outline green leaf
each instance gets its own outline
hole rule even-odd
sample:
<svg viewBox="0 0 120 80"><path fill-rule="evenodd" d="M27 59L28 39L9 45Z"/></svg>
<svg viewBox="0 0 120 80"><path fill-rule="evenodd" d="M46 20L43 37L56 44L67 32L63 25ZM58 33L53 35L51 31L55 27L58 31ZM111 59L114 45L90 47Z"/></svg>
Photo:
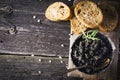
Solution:
<svg viewBox="0 0 120 80"><path fill-rule="evenodd" d="M82 37L83 39L87 39L96 40L100 40L100 39L96 37L96 34L100 31L96 30L90 30L86 32L85 31Z"/></svg>

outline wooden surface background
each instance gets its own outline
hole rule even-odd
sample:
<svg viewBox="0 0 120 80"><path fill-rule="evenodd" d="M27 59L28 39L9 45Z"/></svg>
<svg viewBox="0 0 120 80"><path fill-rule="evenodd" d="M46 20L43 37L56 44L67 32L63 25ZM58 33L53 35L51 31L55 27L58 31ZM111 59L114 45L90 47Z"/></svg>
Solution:
<svg viewBox="0 0 120 80"><path fill-rule="evenodd" d="M15 25L17 29L17 33L15 35L7 34L7 30L10 27L2 23L0 25L0 41L2 41L0 44L0 52L4 53L17 54L28 54L54 56L60 55L65 56L67 56L68 52L69 42L69 35L70 27L69 22L52 22L46 19L44 14L46 9L49 5L58 0L49 0L51 1L45 0L41 0L43 1L37 0L24 0L26 1L18 0L1 0L0 2L0 6L2 7L7 4L8 5L12 5L13 9L13 13L9 15L6 16L5 19ZM64 0L64 2L70 5L72 4L72 1L67 1ZM36 16L35 20L34 18L33 20L33 16ZM61 45L64 45L64 47L61 47ZM40 22L38 21L39 19L40 21Z"/></svg>
<svg viewBox="0 0 120 80"><path fill-rule="evenodd" d="M70 26L69 21L63 22L53 22L46 19L44 15L46 8L52 3L58 1L62 1L66 3L67 5L72 6L73 2L73 0L0 0L0 9L5 6L8 5L12 6L13 10L13 13L8 15L3 16L4 13L0 13L0 80L81 80L78 78L69 78L65 76L54 77L50 75L56 72L62 70L66 70L67 65L68 61L69 45L69 40ZM11 28L8 24L5 23L11 23L15 25L16 27L16 34L12 34L8 33ZM34 20L33 16L37 16ZM118 68L118 73L119 74L120 73ZM119 76L118 76L118 80L120 79ZM118 67L119 67L119 61L118 63Z"/></svg>

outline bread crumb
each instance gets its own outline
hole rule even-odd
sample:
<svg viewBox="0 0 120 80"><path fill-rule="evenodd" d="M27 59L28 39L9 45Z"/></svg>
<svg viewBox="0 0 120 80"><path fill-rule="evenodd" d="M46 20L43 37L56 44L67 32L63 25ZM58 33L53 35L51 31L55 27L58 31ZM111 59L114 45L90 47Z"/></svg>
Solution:
<svg viewBox="0 0 120 80"><path fill-rule="evenodd" d="M33 18L34 19L37 17L34 15Z"/></svg>
<svg viewBox="0 0 120 80"><path fill-rule="evenodd" d="M62 56L59 56L59 59L62 59Z"/></svg>
<svg viewBox="0 0 120 80"><path fill-rule="evenodd" d="M40 23L41 21L42 20L38 19L37 22Z"/></svg>
<svg viewBox="0 0 120 80"><path fill-rule="evenodd" d="M61 47L64 47L64 44L61 44Z"/></svg>
<svg viewBox="0 0 120 80"><path fill-rule="evenodd" d="M49 64L50 63L53 61L49 60Z"/></svg>
<svg viewBox="0 0 120 80"><path fill-rule="evenodd" d="M40 74L43 72L39 71L37 72Z"/></svg>
<svg viewBox="0 0 120 80"><path fill-rule="evenodd" d="M41 59L37 60L40 62L43 60Z"/></svg>
<svg viewBox="0 0 120 80"><path fill-rule="evenodd" d="M35 54L31 54L32 58L34 55Z"/></svg>
<svg viewBox="0 0 120 80"><path fill-rule="evenodd" d="M63 63L63 61L60 61L60 63Z"/></svg>

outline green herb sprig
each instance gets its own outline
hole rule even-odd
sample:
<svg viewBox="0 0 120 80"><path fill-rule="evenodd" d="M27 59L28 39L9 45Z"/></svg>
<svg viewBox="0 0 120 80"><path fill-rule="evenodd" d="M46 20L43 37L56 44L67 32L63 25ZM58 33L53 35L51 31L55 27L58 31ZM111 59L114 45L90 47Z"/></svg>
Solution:
<svg viewBox="0 0 120 80"><path fill-rule="evenodd" d="M83 34L82 38L85 39L90 40L88 39L95 40L100 40L100 39L96 37L96 34L100 31L96 30L90 30L86 32L83 32Z"/></svg>

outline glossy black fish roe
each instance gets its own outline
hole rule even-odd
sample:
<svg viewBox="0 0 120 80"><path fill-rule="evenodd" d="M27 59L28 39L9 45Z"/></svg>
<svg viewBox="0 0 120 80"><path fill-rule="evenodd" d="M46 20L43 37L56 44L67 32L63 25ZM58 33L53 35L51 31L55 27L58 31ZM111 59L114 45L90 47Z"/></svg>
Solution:
<svg viewBox="0 0 120 80"><path fill-rule="evenodd" d="M93 74L98 73L106 69L109 65L112 59L112 54L113 52L112 47L110 43L110 42L107 37L102 34L98 32L96 35L97 38L99 38L99 40L83 39L82 36L82 35L76 39L71 48L72 49L71 53L71 57L74 65L78 67L80 66L87 65L85 68L79 69L82 73L83 72L89 74ZM107 60L105 59L110 59L110 61L107 66L103 66L102 64L105 64L103 63Z"/></svg>

